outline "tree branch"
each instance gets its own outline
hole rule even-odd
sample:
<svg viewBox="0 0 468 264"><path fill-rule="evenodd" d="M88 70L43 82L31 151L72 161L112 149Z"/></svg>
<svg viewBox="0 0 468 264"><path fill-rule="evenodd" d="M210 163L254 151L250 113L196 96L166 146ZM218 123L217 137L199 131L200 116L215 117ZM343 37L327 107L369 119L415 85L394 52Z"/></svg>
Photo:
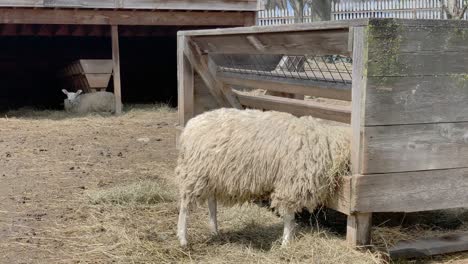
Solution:
<svg viewBox="0 0 468 264"><path fill-rule="evenodd" d="M463 19L463 17L465 13L466 11L467 13L468 7L468 3L466 3L465 5L464 3L463 9L462 9L460 14L459 19Z"/></svg>

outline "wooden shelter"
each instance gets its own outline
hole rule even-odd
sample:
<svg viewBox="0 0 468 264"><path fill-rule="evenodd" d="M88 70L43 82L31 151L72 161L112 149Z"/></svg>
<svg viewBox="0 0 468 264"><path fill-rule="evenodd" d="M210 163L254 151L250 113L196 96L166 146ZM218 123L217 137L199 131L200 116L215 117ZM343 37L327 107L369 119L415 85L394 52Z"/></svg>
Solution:
<svg viewBox="0 0 468 264"><path fill-rule="evenodd" d="M119 40L119 36L147 36L174 35L182 28L209 28L254 25L256 12L258 8L257 0L201 0L197 1L171 0L94 0L90 1L78 0L30 0L14 1L0 0L0 36L110 36L112 40L112 55L114 74L114 87L117 100L117 113L121 112L121 98Z"/></svg>
<svg viewBox="0 0 468 264"><path fill-rule="evenodd" d="M347 239L351 245L365 245L370 243L371 218L373 212L409 212L464 207L468 207L467 163L468 149L468 78L468 21L401 20L397 19L365 19L341 22L324 22L266 27L255 27L178 32L179 91L179 123L182 129L190 118L207 110L220 107L255 108L288 112L298 115L308 115L349 124L352 131L351 174L342 179L342 184L335 198L328 203L329 207L348 215ZM216 65L210 57L214 54L219 55L247 54L258 56L277 54L284 55L315 55L319 56L335 54L352 57L351 79L340 81L323 79L307 80L300 78L291 78L293 74L288 73L280 78L281 71L275 70L263 71L237 68L227 73L224 65ZM239 86L327 98L350 103L340 104L327 104L311 100L300 100L274 96L240 93L232 86Z"/></svg>

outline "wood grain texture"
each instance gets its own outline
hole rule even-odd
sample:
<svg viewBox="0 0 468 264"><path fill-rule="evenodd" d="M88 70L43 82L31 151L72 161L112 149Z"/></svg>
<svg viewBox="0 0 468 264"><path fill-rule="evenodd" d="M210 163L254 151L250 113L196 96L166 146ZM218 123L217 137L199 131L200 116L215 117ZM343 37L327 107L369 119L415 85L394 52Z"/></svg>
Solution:
<svg viewBox="0 0 468 264"><path fill-rule="evenodd" d="M458 234L453 234L445 235L440 237L424 238L415 240L407 241L401 241L388 250L391 259L406 258L426 257L429 256L464 251L468 251L468 233L462 233Z"/></svg>
<svg viewBox="0 0 468 264"><path fill-rule="evenodd" d="M185 50L188 49L188 40L183 36L177 36L177 65L178 87L178 108L179 126L184 127L188 120L194 116L194 73L193 68L189 61L185 55Z"/></svg>
<svg viewBox="0 0 468 264"><path fill-rule="evenodd" d="M221 107L232 107L240 109L241 105L230 89L226 89L221 81L219 81L213 73L212 65L209 61L207 55L203 55L199 50L196 45L193 44L191 40L188 40L188 47L184 51L185 55L194 69L195 69L205 83L206 86L210 91L213 96Z"/></svg>
<svg viewBox="0 0 468 264"><path fill-rule="evenodd" d="M185 10L213 10L236 11L256 11L258 8L256 0L199 0L195 1L163 0L120 0L118 1L112 0L32 0L0 0L0 6L13 7L37 7L60 8L95 8L118 9L163 9L176 10L180 9Z"/></svg>
<svg viewBox="0 0 468 264"><path fill-rule="evenodd" d="M258 89L267 89L270 91L305 95L342 100L351 101L351 84L334 83L330 82L295 79L290 79L250 74L219 72L218 77L221 81L227 84L244 87L248 87Z"/></svg>
<svg viewBox="0 0 468 264"><path fill-rule="evenodd" d="M193 39L203 52L212 53L237 54L274 54L293 55L312 54L316 55L339 54L348 54L348 29L331 29L329 30L302 32L270 33L265 33L254 35L256 36L243 34L235 35L211 36L194 36Z"/></svg>
<svg viewBox="0 0 468 264"><path fill-rule="evenodd" d="M60 9L13 9L0 7L0 23L5 24L44 24L97 25L164 25L171 26L175 25L198 26L241 26L245 24L246 16L243 12L210 12L194 11L190 12L180 11L141 11L119 10Z"/></svg>
<svg viewBox="0 0 468 264"><path fill-rule="evenodd" d="M222 29L196 30L184 31L180 31L178 34L190 36L215 36L236 35L243 34L248 35L252 34L275 33L302 32L342 29L340 30L349 30L350 27L355 26L364 26L368 25L368 19L355 19L357 20L328 21L309 23L288 24L282 25L263 26L241 27Z"/></svg>
<svg viewBox="0 0 468 264"><path fill-rule="evenodd" d="M340 182L339 186L336 191L326 204L326 208L327 207L340 212L347 215L350 215L351 211L351 176L344 176L340 178Z"/></svg>
<svg viewBox="0 0 468 264"><path fill-rule="evenodd" d="M367 97L365 103L365 126L422 123L455 122L468 121L468 75L453 75L449 76L430 76L408 77L369 77L367 87Z"/></svg>
<svg viewBox="0 0 468 264"><path fill-rule="evenodd" d="M194 79L194 116L201 114L207 111L215 109L220 108L219 104L216 101L216 100L211 94L209 90L201 78L198 74L195 74Z"/></svg>
<svg viewBox="0 0 468 264"><path fill-rule="evenodd" d="M115 102L115 115L121 115L123 106L122 105L121 91L120 58L119 40L118 25L112 25L111 28L112 51L113 71L114 90Z"/></svg>
<svg viewBox="0 0 468 264"><path fill-rule="evenodd" d="M361 173L363 174L426 170L453 168L468 167L468 122L458 123L418 124L410 125L386 126L366 127L364 133L364 141L362 142L364 150L362 161L363 163Z"/></svg>
<svg viewBox="0 0 468 264"><path fill-rule="evenodd" d="M367 37L366 28L362 27L353 27L353 51L352 100L351 125L352 130L351 151L351 171L353 175L361 172L363 147L362 141L365 111L365 104L367 77L365 69L367 66Z"/></svg>
<svg viewBox="0 0 468 264"><path fill-rule="evenodd" d="M371 241L372 213L354 213L350 215L349 214L347 220L347 224L346 239L349 245L356 247L357 246L363 246L370 245Z"/></svg>
<svg viewBox="0 0 468 264"><path fill-rule="evenodd" d="M351 210L362 212L412 212L453 208L468 207L468 168L462 168L460 169L451 169L422 171L398 173L376 174L357 176L353 179L353 194L354 198Z"/></svg>
<svg viewBox="0 0 468 264"><path fill-rule="evenodd" d="M305 116L309 115L318 118L345 123L350 123L351 110L350 107L344 106L325 104L311 101L307 101L266 95L257 96L244 94L243 93L235 92L242 105L251 108L287 112L297 116Z"/></svg>
<svg viewBox="0 0 468 264"><path fill-rule="evenodd" d="M465 74L468 72L468 51L445 52L433 51L423 51L419 52L409 53L387 54L384 51L378 54L374 53L369 53L368 72L368 76L429 76L442 75Z"/></svg>
<svg viewBox="0 0 468 264"><path fill-rule="evenodd" d="M79 60L79 61L84 73L100 74L103 73L111 73L113 68L113 65L112 60Z"/></svg>
<svg viewBox="0 0 468 264"><path fill-rule="evenodd" d="M459 23L453 23L456 25L449 25L445 24L430 26L422 26L416 27L402 24L396 25L396 29L390 31L388 27L373 27L371 31L374 44L369 50L370 53L375 53L390 52L389 48L397 47L399 52L408 53L431 51L443 52L462 51L468 51L468 47L465 45L468 38L468 25L457 26ZM389 41L387 40L395 40L395 42Z"/></svg>
<svg viewBox="0 0 468 264"><path fill-rule="evenodd" d="M465 74L468 72L468 48L466 44L468 41L468 23L452 22L427 25L421 21L419 26L403 23L398 20L371 20L368 31L369 53L368 76L407 76Z"/></svg>

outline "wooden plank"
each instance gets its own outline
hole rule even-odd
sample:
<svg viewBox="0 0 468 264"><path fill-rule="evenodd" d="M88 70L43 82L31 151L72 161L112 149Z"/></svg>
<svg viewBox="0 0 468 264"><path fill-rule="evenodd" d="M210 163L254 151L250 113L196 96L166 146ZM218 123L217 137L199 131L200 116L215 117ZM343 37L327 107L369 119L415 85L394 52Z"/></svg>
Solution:
<svg viewBox="0 0 468 264"><path fill-rule="evenodd" d="M366 72L367 62L367 39L366 28L362 27L353 27L353 63L352 102L351 125L352 129L351 152L351 171L353 175L361 172L363 147L362 142L365 111L364 105L366 94L367 76Z"/></svg>
<svg viewBox="0 0 468 264"><path fill-rule="evenodd" d="M112 74L110 73L108 74L85 74L87 80L90 88L107 88L108 85Z"/></svg>
<svg viewBox="0 0 468 264"><path fill-rule="evenodd" d="M370 33L372 36L373 45L369 49L369 53L388 53L392 52L392 48L405 53L436 51L452 52L453 51L468 51L466 43L468 36L468 23L459 24L456 20L451 24L441 22L435 25L427 26L420 26L416 27L405 24L397 24L371 27Z"/></svg>
<svg viewBox="0 0 468 264"><path fill-rule="evenodd" d="M122 112L121 86L120 67L120 58L119 43L118 26L116 25L111 25L112 47L113 69L114 92L115 100L115 114L119 116Z"/></svg>
<svg viewBox="0 0 468 264"><path fill-rule="evenodd" d="M218 104L223 107L228 107L241 108L241 106L237 99L230 90L224 88L223 84L214 76L210 68L208 59L206 55L202 55L195 45L194 45L188 39L188 47L184 51L185 55L194 69L196 70L203 80L213 96L217 101Z"/></svg>
<svg viewBox="0 0 468 264"><path fill-rule="evenodd" d="M198 74L195 74L194 79L194 114L195 116L202 113L215 109L220 108L219 104L216 101L216 100L211 94L209 90L206 86L204 82Z"/></svg>
<svg viewBox="0 0 468 264"><path fill-rule="evenodd" d="M279 78L249 74L222 72L218 72L217 77L223 82L229 85L254 88L257 89L267 89L271 91L288 93L305 95L328 98L342 100L351 101L351 84L336 83L321 81Z"/></svg>
<svg viewBox="0 0 468 264"><path fill-rule="evenodd" d="M184 10L209 10L232 11L256 11L258 8L256 0L203 0L191 1L169 0L121 0L117 1L113 0L42 0L17 0L13 1L9 0L0 0L0 6L13 7L38 7L61 8L100 8L117 9L155 9Z"/></svg>
<svg viewBox="0 0 468 264"><path fill-rule="evenodd" d="M221 29L198 30L184 31L179 33L189 36L216 36L237 35L242 34L247 35L254 34L277 33L300 32L318 31L327 30L347 30L353 26L364 26L368 25L368 19L355 19L357 20L334 21L326 21L310 23L287 24L283 25L261 26L245 27L241 27Z"/></svg>
<svg viewBox="0 0 468 264"><path fill-rule="evenodd" d="M112 73L113 65L113 64L112 60L79 60L79 61L84 73L101 74Z"/></svg>
<svg viewBox="0 0 468 264"><path fill-rule="evenodd" d="M371 236L372 214L370 213L355 213L347 216L347 224L346 239L349 245L356 247L357 246L363 246L370 245L371 241Z"/></svg>
<svg viewBox="0 0 468 264"><path fill-rule="evenodd" d="M14 24L59 24L82 25L161 25L173 26L175 25L182 26L240 26L244 24L246 18L244 13L240 12L210 12L194 11L190 12L180 11L141 11L119 10L60 9L18 9L0 8L0 23L5 24L13 23Z"/></svg>
<svg viewBox="0 0 468 264"><path fill-rule="evenodd" d="M322 119L335 121L345 123L350 123L350 118L351 114L350 107L333 105L320 103L309 101L286 98L265 95L257 96L244 94L236 91L237 96L242 105L251 108L287 112L297 116L306 116L308 115Z"/></svg>
<svg viewBox="0 0 468 264"><path fill-rule="evenodd" d="M234 35L212 36L197 36L193 37L194 42L198 45L203 52L210 53L239 54L274 54L293 55L312 54L317 55L340 54L348 54L348 29L331 29L318 31L300 32L268 33L256 34L255 36L242 34Z"/></svg>
<svg viewBox="0 0 468 264"><path fill-rule="evenodd" d="M367 64L367 28L361 27L353 27L352 33L353 61L352 103L351 126L352 130L351 149L351 174L352 172L351 183L350 199L352 203L354 199L354 187L356 175L360 169L362 162L362 158L361 154L363 149L362 140L364 108L363 104L365 97L367 78L366 72ZM348 214L347 223L346 239L349 245L356 246L369 245L371 241L371 236L372 214L368 213L355 212L351 205L350 214Z"/></svg>
<svg viewBox="0 0 468 264"><path fill-rule="evenodd" d="M152 9L165 9L176 10L180 9L185 10L209 10L232 11L257 11L257 0L200 0L194 1L158 0L123 0L123 8L132 8L139 9L137 8Z"/></svg>
<svg viewBox="0 0 468 264"><path fill-rule="evenodd" d="M395 173L363 175L354 177L353 182L353 202L351 208L352 211L370 212L412 212L443 209L468 207L468 168L461 168L459 169L450 169Z"/></svg>
<svg viewBox="0 0 468 264"><path fill-rule="evenodd" d="M177 53L178 85L178 104L179 126L185 126L189 119L194 116L194 73L193 68L186 56L184 51L188 48L188 43L186 37L182 36L178 36L177 43Z"/></svg>
<svg viewBox="0 0 468 264"><path fill-rule="evenodd" d="M466 44L468 40L468 23L438 23L428 26L422 22L420 26L415 27L397 20L386 20L382 21L372 21L369 30L369 55L368 76L411 76L465 74L468 72L468 48Z"/></svg>
<svg viewBox="0 0 468 264"><path fill-rule="evenodd" d="M450 76L430 76L408 77L368 77L365 119L366 126L421 123L452 122L457 122L468 121L468 77L463 74L454 74Z"/></svg>
<svg viewBox="0 0 468 264"><path fill-rule="evenodd" d="M368 72L368 76L424 76L447 75L459 74L464 76L468 71L468 51L451 52L420 51L422 52L406 53L390 54L383 52L378 54L374 53L369 53Z"/></svg>
<svg viewBox="0 0 468 264"><path fill-rule="evenodd" d="M409 241L399 241L396 245L389 249L388 253L392 259L404 258L417 258L430 256L442 254L459 252L464 251L468 251L468 233L461 233L459 234L452 234L441 236L442 237L425 238Z"/></svg>
<svg viewBox="0 0 468 264"><path fill-rule="evenodd" d="M362 174L381 173L424 170L468 167L467 161L468 157L468 122L456 123L418 124L410 125L378 126L365 128L363 146L364 150L362 160Z"/></svg>
<svg viewBox="0 0 468 264"><path fill-rule="evenodd" d="M339 186L336 191L326 204L326 207L330 208L350 216L351 210L351 176L344 176L339 179L340 181Z"/></svg>

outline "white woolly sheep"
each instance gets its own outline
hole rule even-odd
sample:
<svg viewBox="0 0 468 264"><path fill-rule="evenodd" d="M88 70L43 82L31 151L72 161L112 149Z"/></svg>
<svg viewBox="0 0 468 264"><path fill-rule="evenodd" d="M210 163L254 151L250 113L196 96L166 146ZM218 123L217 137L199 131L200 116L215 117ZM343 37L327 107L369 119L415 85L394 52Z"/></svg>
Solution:
<svg viewBox="0 0 468 264"><path fill-rule="evenodd" d="M64 101L64 107L67 112L79 113L96 112L115 112L115 97L113 93L107 92L98 92L92 93L82 94L82 90L78 90L75 94L64 89L61 91L68 97Z"/></svg>
<svg viewBox="0 0 468 264"><path fill-rule="evenodd" d="M294 221L294 214L305 208L312 210L327 200L336 188L340 177L349 171L350 147L350 131L348 127L328 126L311 117L296 117L291 114L271 111L265 112L254 110L219 109L196 116L188 122L180 137L178 165L176 171L180 186L181 204L178 223L178 236L182 246L187 246L187 216L189 205L195 202L208 202L210 221L210 229L214 234L218 234L216 211L218 201L226 205L231 205L269 198L273 207L283 216L284 226L282 245L286 245L293 233Z"/></svg>

